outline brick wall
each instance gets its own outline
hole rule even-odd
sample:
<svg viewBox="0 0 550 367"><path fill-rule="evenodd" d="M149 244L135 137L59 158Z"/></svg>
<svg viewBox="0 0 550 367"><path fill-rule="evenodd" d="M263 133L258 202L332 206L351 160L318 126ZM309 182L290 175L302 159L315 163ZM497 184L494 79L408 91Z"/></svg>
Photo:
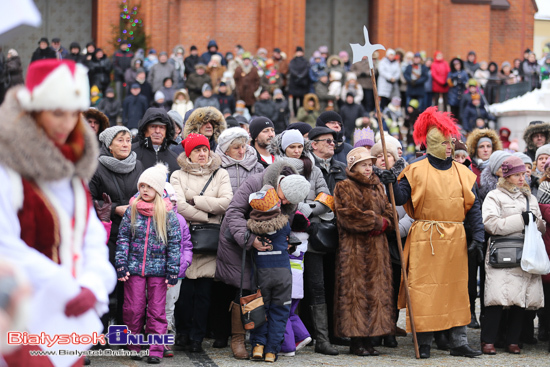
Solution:
<svg viewBox="0 0 550 367"><path fill-rule="evenodd" d="M503 61L521 57L524 48L532 48L535 8L532 0L509 0L511 7L507 10L495 10L488 4L478 5L453 3L449 0L370 0L370 21L369 28L372 43L381 43L387 47L416 51L425 50L430 57L435 50L441 50L447 59L457 56L465 58L469 50L476 50L479 60L494 60L500 65ZM231 51L237 43L254 53L259 47L266 47L270 53L274 47L279 47L291 57L297 45L305 45L306 0L141 0L143 16L146 32L150 37L150 44L158 50L171 51L176 44L183 44L187 53L191 45L196 45L201 53L206 50L206 45L210 39L216 39L221 52ZM111 25L119 21L119 1L97 0L97 44L111 53Z"/></svg>

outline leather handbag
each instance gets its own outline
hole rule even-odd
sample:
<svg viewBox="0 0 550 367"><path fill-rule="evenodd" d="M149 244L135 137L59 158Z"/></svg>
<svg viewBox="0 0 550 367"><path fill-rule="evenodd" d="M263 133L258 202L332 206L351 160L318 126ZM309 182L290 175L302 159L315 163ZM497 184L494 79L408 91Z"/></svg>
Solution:
<svg viewBox="0 0 550 367"><path fill-rule="evenodd" d="M524 243L524 234L519 235L505 236L491 236L488 241L489 251L489 265L495 268L509 268L520 267ZM529 200L527 197L527 211L529 211Z"/></svg>
<svg viewBox="0 0 550 367"><path fill-rule="evenodd" d="M336 219L329 221L322 221L318 223L312 223L313 230L310 232L309 243L313 250L317 252L327 253L336 251L338 247L339 239L337 227L336 222L335 224Z"/></svg>
<svg viewBox="0 0 550 367"><path fill-rule="evenodd" d="M191 224L189 227L194 253L216 253L218 248L220 230L221 226L220 224L206 223L201 223L197 224ZM199 196L203 196L204 193L218 170L215 170L212 174L199 195Z"/></svg>
<svg viewBox="0 0 550 367"><path fill-rule="evenodd" d="M243 297L243 283L245 270L246 256L246 242L248 242L249 232L245 238L245 243L243 246L240 288L239 297L239 301L241 313L241 319L245 330L253 330L261 326L267 322L265 307L260 288L256 285L256 292L250 295ZM252 259L252 263L254 271L254 281L257 281L257 273L254 259Z"/></svg>

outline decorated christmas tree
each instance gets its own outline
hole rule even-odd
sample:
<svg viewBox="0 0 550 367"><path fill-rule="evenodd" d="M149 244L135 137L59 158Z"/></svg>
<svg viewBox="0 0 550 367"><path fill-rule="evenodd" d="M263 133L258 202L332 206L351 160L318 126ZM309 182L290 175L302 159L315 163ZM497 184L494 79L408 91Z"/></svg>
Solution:
<svg viewBox="0 0 550 367"><path fill-rule="evenodd" d="M120 16L118 24L113 25L113 38L112 43L116 50L119 46L119 45L122 40L126 40L128 43L128 49L135 51L141 48L146 50L148 38L145 33L143 22L140 15L140 11L141 3L132 4L132 0L122 0L119 6L120 8Z"/></svg>

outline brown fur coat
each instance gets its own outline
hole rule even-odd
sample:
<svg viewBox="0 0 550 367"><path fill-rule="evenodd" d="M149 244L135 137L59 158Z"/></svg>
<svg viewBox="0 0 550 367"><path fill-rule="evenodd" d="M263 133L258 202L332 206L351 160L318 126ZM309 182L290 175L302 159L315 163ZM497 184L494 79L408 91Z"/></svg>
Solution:
<svg viewBox="0 0 550 367"><path fill-rule="evenodd" d="M356 173L345 170L349 178L336 184L334 192L335 208L340 241L336 261L336 280L334 313L335 317L335 335L342 337L361 337L387 335L393 333L395 325L392 286L392 272L387 239L385 234L370 236L369 231L382 229L384 217L390 224L386 230L392 229L392 207L377 176L373 174L368 178Z"/></svg>

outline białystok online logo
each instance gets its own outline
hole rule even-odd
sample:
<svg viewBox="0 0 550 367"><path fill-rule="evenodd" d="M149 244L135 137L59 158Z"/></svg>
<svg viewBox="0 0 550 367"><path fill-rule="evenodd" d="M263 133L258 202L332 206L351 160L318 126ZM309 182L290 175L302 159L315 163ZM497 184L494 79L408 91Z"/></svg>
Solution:
<svg viewBox="0 0 550 367"><path fill-rule="evenodd" d="M16 332L12 331L8 332L8 345L45 345L50 348L57 344L59 345L78 344L98 344L105 345L108 343L111 345L174 345L174 335L170 334L150 334L146 335L140 334L131 334L126 325L110 325L107 334L99 334L95 332L91 334L84 334L80 335L75 333L69 334L60 334L50 335L43 332L39 334L31 334L27 332Z"/></svg>

